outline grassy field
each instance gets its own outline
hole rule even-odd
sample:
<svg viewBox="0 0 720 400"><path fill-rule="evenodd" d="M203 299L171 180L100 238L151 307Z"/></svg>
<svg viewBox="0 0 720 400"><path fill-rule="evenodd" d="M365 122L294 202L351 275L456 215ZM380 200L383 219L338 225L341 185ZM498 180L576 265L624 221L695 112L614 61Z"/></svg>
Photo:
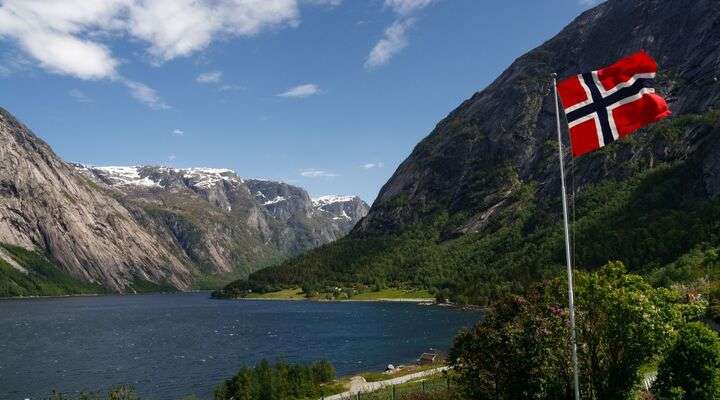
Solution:
<svg viewBox="0 0 720 400"><path fill-rule="evenodd" d="M456 394L452 379L448 379L448 376L444 374L437 374L437 375L426 379L416 380L393 387L389 387L370 393L360 394L359 399L364 400L447 400L460 398Z"/></svg>
<svg viewBox="0 0 720 400"><path fill-rule="evenodd" d="M392 379L419 372L421 372L432 369L438 368L444 366L440 362L435 364L418 366L416 365L405 366L401 369L397 370L393 373L375 372L367 372L359 374L368 382L374 382Z"/></svg>
<svg viewBox="0 0 720 400"><path fill-rule="evenodd" d="M290 300L301 300L306 299L304 292L299 288L294 288L290 289L287 289L275 292L261 293L252 293L248 294L245 298L250 299L267 299Z"/></svg>
<svg viewBox="0 0 720 400"><path fill-rule="evenodd" d="M350 299L355 300L369 300L392 299L396 300L405 299L433 299L434 297L431 293L426 290L406 290L391 288L387 288L379 291L366 292L355 295Z"/></svg>
<svg viewBox="0 0 720 400"><path fill-rule="evenodd" d="M415 299L433 299L433 295L425 290L406 290L391 288L381 290L361 293L352 296L349 300L360 300L364 301L379 300L392 300ZM244 297L247 299L264 299L287 300L301 300L308 299L302 289L298 288L292 288L274 292L262 293L251 293ZM311 297L310 300L324 300L328 299L324 293L320 293L317 297ZM343 301L339 297L337 300Z"/></svg>

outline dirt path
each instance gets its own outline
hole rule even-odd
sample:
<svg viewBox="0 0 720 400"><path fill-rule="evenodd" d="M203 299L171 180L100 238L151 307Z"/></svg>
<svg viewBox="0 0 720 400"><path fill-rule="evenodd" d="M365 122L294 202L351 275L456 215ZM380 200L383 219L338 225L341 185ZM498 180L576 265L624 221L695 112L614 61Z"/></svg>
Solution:
<svg viewBox="0 0 720 400"><path fill-rule="evenodd" d="M343 400L350 399L358 393L364 393L373 392L389 386L398 385L413 380L433 375L449 369L449 367L440 367L434 369L423 371L394 378L382 381L372 382L366 382L362 376L356 376L350 379L350 390L336 395L325 397L325 400Z"/></svg>

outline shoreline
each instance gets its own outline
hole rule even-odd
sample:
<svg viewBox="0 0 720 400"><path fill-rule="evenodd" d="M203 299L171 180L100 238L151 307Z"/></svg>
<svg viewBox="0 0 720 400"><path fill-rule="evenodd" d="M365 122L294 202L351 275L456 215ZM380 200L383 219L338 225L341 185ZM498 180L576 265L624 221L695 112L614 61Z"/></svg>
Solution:
<svg viewBox="0 0 720 400"><path fill-rule="evenodd" d="M286 299L280 298L243 298L212 298L216 300L233 301L271 301L304 302L333 303L360 303L364 302L369 303L407 303L428 306L449 308L464 311L481 312L485 313L489 307L468 304L464 305L460 305L449 303L438 303L433 299L408 298L402 299L403 298L394 299L390 298L384 299L367 299L331 300L323 299L291 298Z"/></svg>
<svg viewBox="0 0 720 400"><path fill-rule="evenodd" d="M389 298L367 299L352 299L338 300L298 298L217 298L212 296L212 290L193 290L191 291L164 292L128 293L94 293L84 294L50 295L20 296L14 297L0 297L0 301L29 300L78 298L95 297L110 297L115 296L119 297L130 296L155 295L191 294L198 293L209 293L208 298L213 300L238 301L303 302L332 303L401 303L414 304L426 306L443 307L466 311L476 311L485 312L487 307L475 305L458 305L450 303L438 303L434 298Z"/></svg>
<svg viewBox="0 0 720 400"><path fill-rule="evenodd" d="M94 297L128 296L151 295L160 295L181 294L202 293L206 292L211 294L213 290L193 290L189 291L165 292L154 292L132 293L92 293L78 294L56 295L40 295L24 296L4 297L0 297L0 301L9 300L20 300L43 299L54 299L71 298Z"/></svg>
<svg viewBox="0 0 720 400"><path fill-rule="evenodd" d="M345 302L393 302L416 303L422 303L430 305L438 305L435 300L430 298L426 299L420 298L389 298L367 299L351 299L339 300L299 298L263 298L241 297L236 297L234 298L212 298L217 300L254 301L278 301L307 302L316 302L320 303L325 302L331 303L332 302L340 303Z"/></svg>

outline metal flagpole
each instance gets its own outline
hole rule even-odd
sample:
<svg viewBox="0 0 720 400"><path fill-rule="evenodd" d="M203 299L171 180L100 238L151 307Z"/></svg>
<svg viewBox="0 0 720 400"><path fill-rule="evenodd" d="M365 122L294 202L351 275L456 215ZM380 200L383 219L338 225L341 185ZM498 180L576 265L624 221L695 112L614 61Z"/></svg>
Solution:
<svg viewBox="0 0 720 400"><path fill-rule="evenodd" d="M564 232L568 282L568 294L571 331L571 335L572 357L574 373L574 392L576 400L580 400L579 387L579 378L576 337L575 318L572 269L568 218L567 199L565 180L562 139L558 97L557 88L557 74L553 72L552 79L556 116L558 141L559 159L560 166L561 186L563 209Z"/></svg>

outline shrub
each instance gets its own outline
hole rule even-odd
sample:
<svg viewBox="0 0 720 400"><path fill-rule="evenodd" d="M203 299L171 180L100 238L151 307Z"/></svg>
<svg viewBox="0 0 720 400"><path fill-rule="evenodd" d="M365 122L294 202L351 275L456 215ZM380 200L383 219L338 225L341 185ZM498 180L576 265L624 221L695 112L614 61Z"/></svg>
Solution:
<svg viewBox="0 0 720 400"><path fill-rule="evenodd" d="M509 296L496 303L487 315L486 319L472 330L463 332L456 337L450 357L460 375L459 382L467 398L520 399L563 399L572 397L572 365L570 356L566 283L561 278L537 286L521 296ZM686 314L697 315L696 309L680 302L680 295L667 289L650 287L641 276L626 274L622 263L611 263L594 273L578 273L576 281L576 313L582 397L598 399L627 399L631 397L640 378L640 368L651 362L664 351L672 340L675 327L683 323Z"/></svg>
<svg viewBox="0 0 720 400"><path fill-rule="evenodd" d="M685 325L680 331L676 341L661 363L656 382L653 388L659 399L665 400L674 399L710 400L720 398L720 338L716 332L698 322L694 322Z"/></svg>

